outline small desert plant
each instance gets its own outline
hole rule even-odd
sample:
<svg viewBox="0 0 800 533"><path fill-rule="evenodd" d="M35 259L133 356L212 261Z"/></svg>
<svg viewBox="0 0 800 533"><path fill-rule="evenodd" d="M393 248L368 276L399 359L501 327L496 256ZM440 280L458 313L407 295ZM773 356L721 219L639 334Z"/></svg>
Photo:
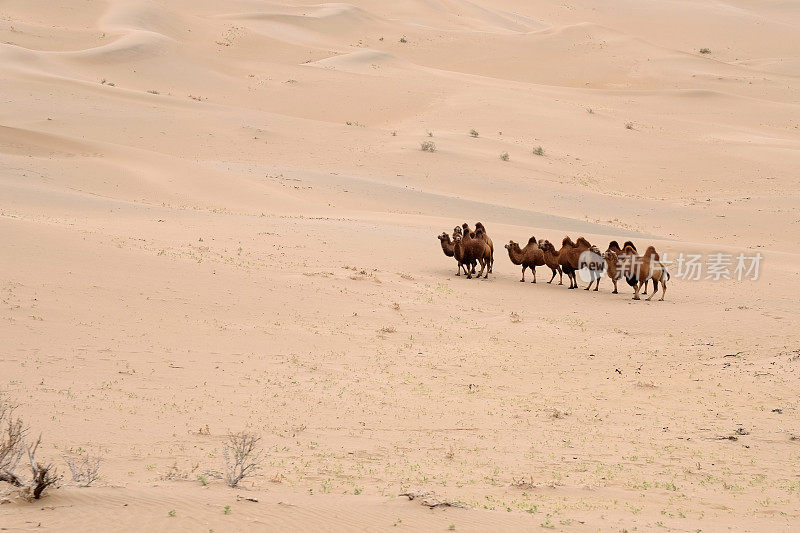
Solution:
<svg viewBox="0 0 800 533"><path fill-rule="evenodd" d="M475 138L479 137L479 133L477 130L473 129L471 129L469 133L473 138Z"/></svg>
<svg viewBox="0 0 800 533"><path fill-rule="evenodd" d="M544 155L544 151L542 147L540 146L538 146L532 150L533 155L542 156Z"/></svg>
<svg viewBox="0 0 800 533"><path fill-rule="evenodd" d="M634 128L634 124L632 122L628 122L625 124L625 128L631 130Z"/></svg>
<svg viewBox="0 0 800 533"><path fill-rule="evenodd" d="M587 112L590 114L594 114L594 112L593 108L587 108Z"/></svg>
<svg viewBox="0 0 800 533"><path fill-rule="evenodd" d="M65 461L70 470L74 482L81 487L88 487L99 478L99 471L102 458L100 454L94 455L88 453L75 452L64 456Z"/></svg>
<svg viewBox="0 0 800 533"><path fill-rule="evenodd" d="M253 433L242 431L241 432L228 434L228 438L223 447L223 454L226 469L224 478L227 484L233 488L237 487L241 480L249 476L259 469L263 461L259 443L261 438Z"/></svg>
<svg viewBox="0 0 800 533"><path fill-rule="evenodd" d="M704 54L710 54L711 52L712 51L708 48L701 48L699 51L699 53Z"/></svg>
<svg viewBox="0 0 800 533"><path fill-rule="evenodd" d="M432 131L427 131L428 138L429 137L433 137L434 135Z"/></svg>
<svg viewBox="0 0 800 533"><path fill-rule="evenodd" d="M500 154L500 159L503 161L509 161L510 157L508 153L509 152L504 152Z"/></svg>
<svg viewBox="0 0 800 533"><path fill-rule="evenodd" d="M421 149L422 151L431 152L435 152L436 150L436 146L434 142L432 141L425 141L420 143Z"/></svg>
<svg viewBox="0 0 800 533"><path fill-rule="evenodd" d="M406 43L408 42L405 36L404 36L400 38L399 42L402 43Z"/></svg>
<svg viewBox="0 0 800 533"><path fill-rule="evenodd" d="M151 94L157 95L160 94L159 91L155 90L148 90L147 92Z"/></svg>
<svg viewBox="0 0 800 533"><path fill-rule="evenodd" d="M393 136L397 136L397 131L395 130L391 132L392 137Z"/></svg>

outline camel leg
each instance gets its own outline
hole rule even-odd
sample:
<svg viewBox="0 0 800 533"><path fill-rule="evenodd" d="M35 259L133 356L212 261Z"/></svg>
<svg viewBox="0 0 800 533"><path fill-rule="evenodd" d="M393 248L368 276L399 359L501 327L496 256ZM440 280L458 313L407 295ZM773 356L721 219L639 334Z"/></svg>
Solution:
<svg viewBox="0 0 800 533"><path fill-rule="evenodd" d="M489 262L489 267L488 272L491 273L492 271L494 259L493 258L493 252L492 250Z"/></svg>
<svg viewBox="0 0 800 533"><path fill-rule="evenodd" d="M522 280L521 278L520 282L524 282L525 280L525 273L526 267L524 264L522 267Z"/></svg>
<svg viewBox="0 0 800 533"><path fill-rule="evenodd" d="M460 276L461 271L462 267L462 263L459 262L458 264L456 276Z"/></svg>
<svg viewBox="0 0 800 533"><path fill-rule="evenodd" d="M644 285L644 290L642 293L642 295L646 295L647 294L648 286L648 281L650 280L645 280Z"/></svg>
<svg viewBox="0 0 800 533"><path fill-rule="evenodd" d="M552 276L550 280L550 281L546 282L549 284L552 283L552 282L555 277L556 273L557 273L555 269L551 269L552 271Z"/></svg>
<svg viewBox="0 0 800 533"><path fill-rule="evenodd" d="M618 293L617 286L617 281L615 278L611 278L613 283L614 289L612 292L612 294L616 294Z"/></svg>
<svg viewBox="0 0 800 533"><path fill-rule="evenodd" d="M642 299L639 297L639 291L642 285L642 283L641 282L637 282L634 288L635 290L635 294L633 298L634 300L638 300Z"/></svg>
<svg viewBox="0 0 800 533"><path fill-rule="evenodd" d="M559 285L563 285L563 272L560 265L558 266L559 280Z"/></svg>
<svg viewBox="0 0 800 533"><path fill-rule="evenodd" d="M487 270L485 277L484 274L484 270L486 270L487 266L487 261L486 261L482 258L478 260L481 266L481 269L477 276L477 279L479 279L483 276L485 279L488 275L488 271Z"/></svg>
<svg viewBox="0 0 800 533"><path fill-rule="evenodd" d="M535 266L534 266L530 268L533 274L533 279L532 283L535 284L536 282L536 271Z"/></svg>
<svg viewBox="0 0 800 533"><path fill-rule="evenodd" d="M660 299L658 300L660 301L664 301L665 294L666 290L666 285L662 279L661 283L662 289L662 294Z"/></svg>
<svg viewBox="0 0 800 533"><path fill-rule="evenodd" d="M599 290L599 286L600 278L599 275L597 279L596 278L596 283L594 291L598 291Z"/></svg>

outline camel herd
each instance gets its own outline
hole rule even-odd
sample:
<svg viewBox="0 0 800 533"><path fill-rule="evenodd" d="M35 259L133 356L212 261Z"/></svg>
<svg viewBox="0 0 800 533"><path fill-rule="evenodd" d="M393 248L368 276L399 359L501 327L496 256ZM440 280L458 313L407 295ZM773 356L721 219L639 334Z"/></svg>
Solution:
<svg viewBox="0 0 800 533"><path fill-rule="evenodd" d="M640 294L647 295L648 282L652 281L653 289L648 301L657 293L659 284L663 292L659 300L663 301L670 275L653 246L649 246L642 256L631 241L626 241L622 247L615 241L611 241L606 251L601 253L598 247L591 244L581 236L574 242L568 236L563 239L559 250L548 240L538 240L532 236L524 247L511 239L505 246L512 263L522 267L521 282L525 282L525 270L529 268L533 276L532 283L536 283L536 267L545 266L553 272L549 284L559 274L559 285L563 285L563 274L568 275L569 289L578 289L576 273L582 269L588 269L591 280L585 290L590 290L595 283L594 291L598 291L600 280L604 274L611 279L614 287L613 294L618 294L617 282L623 278L635 291L633 299L640 300ZM484 225L478 221L473 231L467 223L455 227L451 236L444 232L438 236L445 256L456 258L458 276L463 271L467 279L473 278L478 263L481 267L476 278L487 278L492 271L494 259L494 247Z"/></svg>

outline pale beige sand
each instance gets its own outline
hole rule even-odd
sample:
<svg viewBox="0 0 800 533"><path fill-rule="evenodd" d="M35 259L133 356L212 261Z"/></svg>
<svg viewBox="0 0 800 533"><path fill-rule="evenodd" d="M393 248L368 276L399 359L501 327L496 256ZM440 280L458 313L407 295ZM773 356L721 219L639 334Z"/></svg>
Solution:
<svg viewBox="0 0 800 533"><path fill-rule="evenodd" d="M40 502L0 505L0 527L16 530L396 530L516 530L551 526L563 531L736 530L791 531L800 527L800 475L798 247L800 243L800 39L800 10L795 3L489 0L282 4L256 0L94 1L6 0L0 7L0 387L45 441L43 454L64 469L61 453L75 447L104 450L101 481L91 488L76 488L70 479ZM670 281L666 302L632 302L629 286L612 296L608 279L596 294L543 283L550 275L540 268L538 285L523 285L501 246L510 239L525 242L531 234L557 242L566 234L600 243L630 238L668 253L763 252L762 277L756 282ZM496 247L496 268L487 282L460 279L434 236L463 221L486 223ZM236 491L213 479L204 488L196 476L221 467L225 433L244 429L262 434L267 460L262 471ZM427 491L467 507L431 510L397 495L408 490ZM435 154L418 149L425 139L437 143Z"/></svg>

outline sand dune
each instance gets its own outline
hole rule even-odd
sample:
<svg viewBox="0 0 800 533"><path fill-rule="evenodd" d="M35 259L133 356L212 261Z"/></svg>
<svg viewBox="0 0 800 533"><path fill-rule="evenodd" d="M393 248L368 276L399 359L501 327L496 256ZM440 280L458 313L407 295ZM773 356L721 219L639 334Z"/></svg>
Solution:
<svg viewBox="0 0 800 533"><path fill-rule="evenodd" d="M798 478L797 278L800 141L798 7L786 2L427 0L304 4L255 0L88 0L81 3L9 0L0 7L0 236L0 391L44 442L41 454L67 474L61 487L37 503L0 503L0 527L60 530L412 530L793 531L800 520ZM604 250L611 239L655 246L669 260L688 254L762 257L758 280L685 278L673 262L665 302L635 302L624 280L617 295L605 278L598 292L568 291L540 267L536 285L524 284L502 245L534 236L556 243L583 235ZM480 219L496 246L494 270L486 281L465 281L435 236ZM227 432L245 430L260 434L265 458L260 471L232 490L219 478ZM80 489L66 470L63 453L80 448L102 453L101 480ZM434 509L400 495L411 490L454 506Z"/></svg>

